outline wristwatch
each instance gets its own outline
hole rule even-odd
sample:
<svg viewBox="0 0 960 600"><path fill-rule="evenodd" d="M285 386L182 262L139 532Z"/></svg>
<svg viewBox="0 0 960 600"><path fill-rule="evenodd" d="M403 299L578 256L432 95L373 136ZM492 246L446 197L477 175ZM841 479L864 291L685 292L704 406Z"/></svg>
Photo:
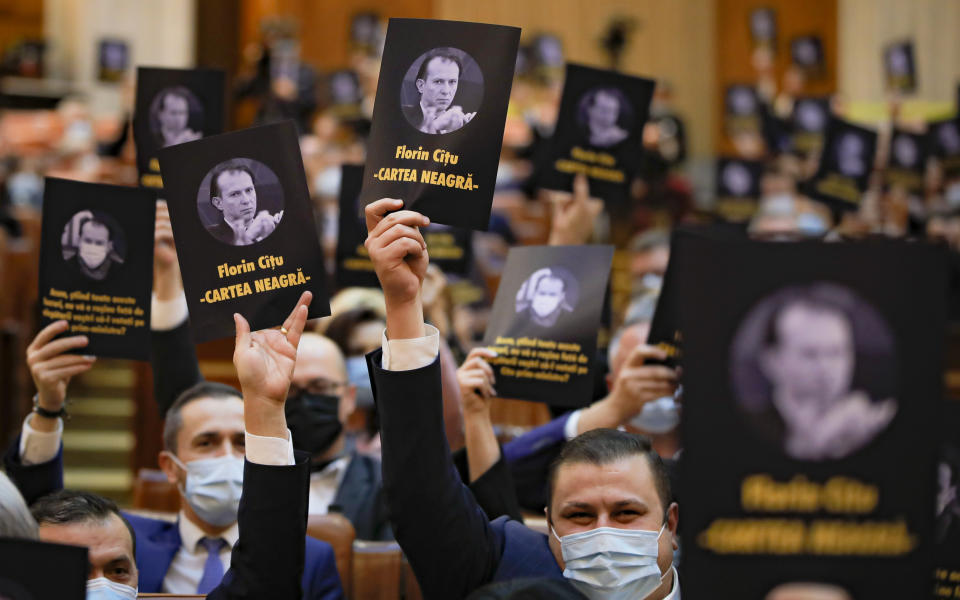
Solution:
<svg viewBox="0 0 960 600"><path fill-rule="evenodd" d="M52 419L57 418L63 418L67 420L69 419L69 414L66 409L66 401L59 411L51 411L44 408L39 405L39 394L35 394L33 398L33 412L43 417Z"/></svg>

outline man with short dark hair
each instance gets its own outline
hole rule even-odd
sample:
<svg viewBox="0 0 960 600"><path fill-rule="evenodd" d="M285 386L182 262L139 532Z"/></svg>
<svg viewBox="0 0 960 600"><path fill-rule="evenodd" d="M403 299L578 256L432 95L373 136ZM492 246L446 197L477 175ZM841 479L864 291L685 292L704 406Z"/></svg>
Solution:
<svg viewBox="0 0 960 600"><path fill-rule="evenodd" d="M106 278L113 263L123 261L114 253L113 234L108 225L92 216L81 220L78 229L78 244L76 258L76 264L81 273L96 281L101 281Z"/></svg>
<svg viewBox="0 0 960 600"><path fill-rule="evenodd" d="M385 489L397 538L428 598L461 598L487 582L529 577L545 577L562 580L591 599L616 598L674 600L679 597L679 584L672 563L678 514L662 464L644 438L613 430L597 430L569 443L554 467L546 516L552 534L548 537L504 516L490 522L454 470L443 433L437 350L440 341L436 329L423 323L420 289L428 263L426 245L417 228L430 223L422 214L402 209L402 200L382 199L367 206L368 250L385 295L387 323L382 350L367 356L381 421Z"/></svg>
<svg viewBox="0 0 960 600"><path fill-rule="evenodd" d="M452 104L456 97L462 72L462 62L456 54L445 49L439 49L431 52L423 61L418 71L415 84L420 98L418 104L403 106L403 110L409 121L424 133L440 134L458 130L471 121L477 112L464 113L462 106Z"/></svg>
<svg viewBox="0 0 960 600"><path fill-rule="evenodd" d="M202 132L197 132L189 127L190 106L187 90L178 87L165 90L162 97L157 115L160 127L160 135L163 147L169 146L196 140L202 138Z"/></svg>
<svg viewBox="0 0 960 600"><path fill-rule="evenodd" d="M618 95L611 90L600 89L594 92L588 102L586 109L586 121L589 137L589 143L594 146L605 148L616 144L627 138L629 132L618 125L618 121L622 109Z"/></svg>
<svg viewBox="0 0 960 600"><path fill-rule="evenodd" d="M273 215L264 209L257 213L257 193L254 173L250 167L239 161L228 161L217 166L212 173L210 181L210 204L221 213L221 221L206 228L212 235L222 242L236 246L250 245L260 241L270 235L284 215L282 210Z"/></svg>

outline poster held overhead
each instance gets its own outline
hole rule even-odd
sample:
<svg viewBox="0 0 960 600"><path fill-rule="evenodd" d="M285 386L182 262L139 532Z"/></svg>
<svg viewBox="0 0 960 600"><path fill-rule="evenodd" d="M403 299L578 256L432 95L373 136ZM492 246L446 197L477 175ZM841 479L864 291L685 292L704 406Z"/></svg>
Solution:
<svg viewBox="0 0 960 600"><path fill-rule="evenodd" d="M911 93L915 91L917 86L917 80L914 56L914 45L912 41L905 41L891 44L884 49L883 56L886 85L888 90L904 93Z"/></svg>
<svg viewBox="0 0 960 600"><path fill-rule="evenodd" d="M544 402L552 405L576 407L587 405L592 399L596 345L604 299L613 253L613 246L584 245L578 246L539 246L510 249L483 342L499 355L490 361L495 368L497 393L502 397Z"/></svg>
<svg viewBox="0 0 960 600"><path fill-rule="evenodd" d="M159 158L190 316L190 327L196 343L235 335L233 313L244 315L254 330L281 325L304 290L314 292L308 319L329 315L329 297L326 289L322 250L319 245L295 125L291 120L160 149Z"/></svg>
<svg viewBox="0 0 960 600"><path fill-rule="evenodd" d="M366 238L366 225L362 206L359 201L359 197L363 174L363 166L344 164L341 169L341 184L339 196L338 234L337 241L335 280L338 288L353 287L380 287L372 262L364 245Z"/></svg>
<svg viewBox="0 0 960 600"><path fill-rule="evenodd" d="M410 19L390 19L375 103L361 196L362 205L387 197L403 199L406 207L428 216L434 222L486 231L488 225L520 33L518 28L462 22Z"/></svg>
<svg viewBox="0 0 960 600"><path fill-rule="evenodd" d="M70 324L64 335L86 335L90 341L81 353L96 356L149 360L150 312L152 280L155 197L151 191L144 189L47 178L44 186L39 283L42 327L63 318Z"/></svg>
<svg viewBox="0 0 960 600"><path fill-rule="evenodd" d="M877 143L877 133L833 116L828 127L818 169L814 176L800 186L809 196L825 203L835 210L854 210L859 206L862 195L866 190L873 167Z"/></svg>

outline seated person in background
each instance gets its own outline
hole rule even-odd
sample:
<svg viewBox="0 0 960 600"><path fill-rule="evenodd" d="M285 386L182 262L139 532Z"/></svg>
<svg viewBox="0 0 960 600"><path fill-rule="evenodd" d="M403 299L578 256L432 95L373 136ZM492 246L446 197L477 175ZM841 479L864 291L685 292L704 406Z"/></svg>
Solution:
<svg viewBox="0 0 960 600"><path fill-rule="evenodd" d="M367 206L368 250L386 297L387 325L382 351L370 354L368 361L381 418L384 486L396 535L427 598L461 598L486 583L526 577L546 577L563 581L590 598L607 598L614 590L624 597L653 600L678 599L680 587L671 561L678 516L663 463L644 437L605 428L589 432L567 443L551 470L546 514L551 536L542 535L505 516L490 522L456 474L443 433L441 410L437 330L423 323L420 288L428 262L427 247L417 228L430 222L420 214L402 209L401 200L382 199Z"/></svg>
<svg viewBox="0 0 960 600"><path fill-rule="evenodd" d="M248 324L238 316L238 338L234 358L244 395L226 385L204 384L183 395L169 412L164 434L165 449L159 459L162 468L181 491L181 513L176 523L135 516L124 518L113 505L84 492L61 491L35 506L42 540L89 545L92 557L103 555L105 566L116 558L116 549L130 546L123 577L105 577L144 592L209 593L216 588L231 598L296 597L331 599L343 598L332 549L328 544L306 537L306 491L309 466L306 455L300 455L295 468L292 441L287 428L283 408L310 297L306 293L286 322L287 335L271 330L250 334ZM28 362L38 391L35 412L26 418L21 436L5 455L5 467L31 501L62 487L62 422L59 416L64 405L69 377L89 368L93 360L62 352L87 344L84 335L52 339L67 328L62 320L43 329L28 349Z"/></svg>

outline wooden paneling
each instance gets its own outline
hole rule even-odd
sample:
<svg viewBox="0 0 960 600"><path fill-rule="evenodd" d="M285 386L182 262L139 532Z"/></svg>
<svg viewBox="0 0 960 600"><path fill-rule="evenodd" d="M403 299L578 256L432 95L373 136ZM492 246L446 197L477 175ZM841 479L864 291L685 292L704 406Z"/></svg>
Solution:
<svg viewBox="0 0 960 600"><path fill-rule="evenodd" d="M43 34L43 0L0 0L0 53L12 44L24 38L40 38Z"/></svg>
<svg viewBox="0 0 960 600"><path fill-rule="evenodd" d="M607 62L599 41L612 17L619 16L633 17L640 26L624 56L623 71L667 80L673 85L674 106L687 121L692 154L702 155L713 151L711 99L714 93L713 44L716 0L523 0L486 0L482 2L470 2L462 0L435 0L437 18L502 24L523 27L525 40L537 32L548 32L558 35L563 41L568 60L606 68Z"/></svg>
<svg viewBox="0 0 960 600"><path fill-rule="evenodd" d="M793 37L812 34L819 35L822 41L826 68L822 77L807 82L804 93L811 95L833 94L837 89L838 42L837 37L837 0L807 0L800 2L789 0L717 0L715 27L716 51L715 55L716 87L713 96L715 132L718 152L733 153L732 146L723 131L724 92L728 85L736 83L756 83L757 76L751 60L753 49L749 28L749 15L754 8L771 7L776 11L777 39L775 57L775 72L778 85L782 83L784 73L790 65L790 42Z"/></svg>

